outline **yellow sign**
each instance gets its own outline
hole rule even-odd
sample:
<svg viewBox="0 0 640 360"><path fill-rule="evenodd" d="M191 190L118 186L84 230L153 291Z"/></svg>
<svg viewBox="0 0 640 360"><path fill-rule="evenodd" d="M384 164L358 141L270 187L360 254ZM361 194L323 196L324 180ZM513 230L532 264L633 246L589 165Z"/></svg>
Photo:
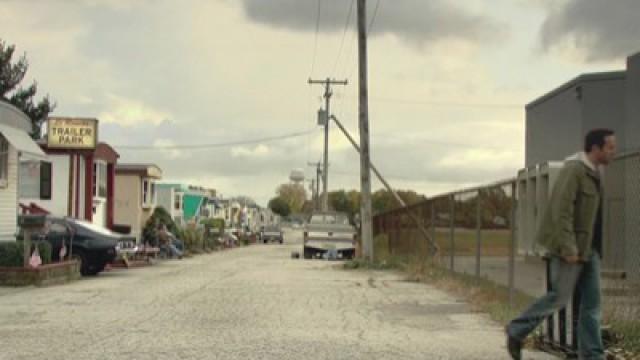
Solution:
<svg viewBox="0 0 640 360"><path fill-rule="evenodd" d="M75 118L49 118L47 127L48 131L47 142L49 148L74 149L95 149L97 142L97 119Z"/></svg>

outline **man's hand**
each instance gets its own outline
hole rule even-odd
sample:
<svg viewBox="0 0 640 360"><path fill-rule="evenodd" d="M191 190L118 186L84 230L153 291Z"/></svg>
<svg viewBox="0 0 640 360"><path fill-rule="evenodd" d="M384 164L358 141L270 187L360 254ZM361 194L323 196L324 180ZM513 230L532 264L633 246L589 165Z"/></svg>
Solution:
<svg viewBox="0 0 640 360"><path fill-rule="evenodd" d="M564 256L563 258L566 263L572 264L576 264L580 262L581 262L581 260L579 256L575 255L571 255L569 256Z"/></svg>

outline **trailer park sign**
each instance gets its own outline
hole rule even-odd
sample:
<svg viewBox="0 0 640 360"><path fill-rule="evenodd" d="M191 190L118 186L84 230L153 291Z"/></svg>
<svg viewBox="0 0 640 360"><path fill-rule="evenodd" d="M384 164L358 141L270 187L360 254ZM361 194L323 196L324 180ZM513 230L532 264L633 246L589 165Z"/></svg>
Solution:
<svg viewBox="0 0 640 360"><path fill-rule="evenodd" d="M47 134L47 145L49 148L72 149L95 149L97 142L97 119L79 118L57 118L53 117L48 119Z"/></svg>

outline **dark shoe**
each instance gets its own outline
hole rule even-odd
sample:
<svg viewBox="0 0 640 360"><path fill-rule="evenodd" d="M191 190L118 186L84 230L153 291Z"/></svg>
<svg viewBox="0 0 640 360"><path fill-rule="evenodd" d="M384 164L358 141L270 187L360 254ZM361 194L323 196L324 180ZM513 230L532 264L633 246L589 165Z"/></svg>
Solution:
<svg viewBox="0 0 640 360"><path fill-rule="evenodd" d="M507 349L512 359L517 360L521 360L522 358L521 351L522 353L522 341L519 340L511 336L510 336L508 332L506 332L507 340Z"/></svg>

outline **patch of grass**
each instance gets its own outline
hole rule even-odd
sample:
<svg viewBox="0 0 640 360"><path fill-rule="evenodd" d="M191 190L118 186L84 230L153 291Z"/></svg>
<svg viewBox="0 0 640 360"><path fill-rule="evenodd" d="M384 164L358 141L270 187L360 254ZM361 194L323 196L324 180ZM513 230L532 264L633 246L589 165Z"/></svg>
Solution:
<svg viewBox="0 0 640 360"><path fill-rule="evenodd" d="M629 357L629 359L640 359L640 321L637 319L630 319L628 320L614 320L609 323L615 338L615 343L614 347L624 349L624 352L635 354L635 357Z"/></svg>
<svg viewBox="0 0 640 360"><path fill-rule="evenodd" d="M415 260L408 263L407 270L409 280L427 283L463 299L469 303L475 311L488 313L494 321L505 323L517 315L534 300L531 296L515 290L513 297L513 307L509 303L509 287L497 284L487 278L478 278L472 275L453 272L431 261L419 261Z"/></svg>
<svg viewBox="0 0 640 360"><path fill-rule="evenodd" d="M343 264L343 268L349 270L363 269L368 270L405 270L406 266L406 261L400 258L396 257L391 257L391 258L379 261L368 261L360 258L354 259L348 261Z"/></svg>

